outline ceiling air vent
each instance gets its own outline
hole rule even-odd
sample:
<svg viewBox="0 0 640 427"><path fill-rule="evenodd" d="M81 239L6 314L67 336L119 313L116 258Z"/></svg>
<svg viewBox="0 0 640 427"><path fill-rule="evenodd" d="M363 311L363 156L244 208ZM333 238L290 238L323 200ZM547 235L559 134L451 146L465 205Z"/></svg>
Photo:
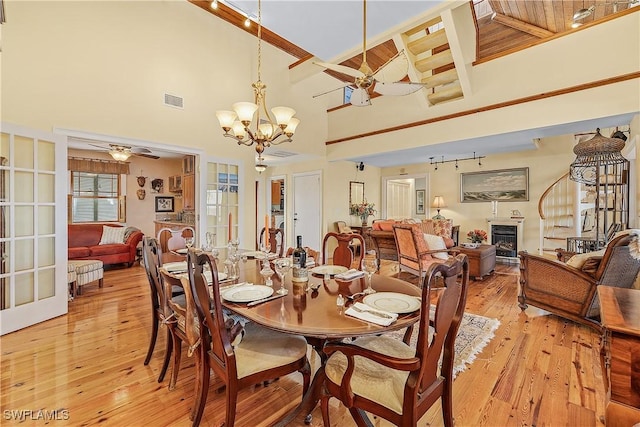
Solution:
<svg viewBox="0 0 640 427"><path fill-rule="evenodd" d="M180 97L173 95L165 93L164 96L164 104L168 106L183 109L184 105L184 101L182 97Z"/></svg>
<svg viewBox="0 0 640 427"><path fill-rule="evenodd" d="M290 152L279 150L281 151L277 151L269 152L268 155L272 157L283 158L285 158L295 156L298 154L296 153Z"/></svg>

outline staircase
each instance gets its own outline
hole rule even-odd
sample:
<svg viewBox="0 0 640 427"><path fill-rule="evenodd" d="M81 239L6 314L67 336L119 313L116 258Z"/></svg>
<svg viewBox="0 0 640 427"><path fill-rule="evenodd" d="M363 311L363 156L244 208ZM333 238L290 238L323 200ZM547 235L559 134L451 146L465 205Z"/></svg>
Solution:
<svg viewBox="0 0 640 427"><path fill-rule="evenodd" d="M432 105L451 100L462 98L463 94L445 30L441 18L437 17L421 24L403 33L402 39L416 70L419 80L424 83L427 90L427 100Z"/></svg>
<svg viewBox="0 0 640 427"><path fill-rule="evenodd" d="M556 248L566 249L567 245L567 238L579 235L579 221L576 221L576 209L577 203L576 199L578 192L577 184L569 179L569 173L567 172L550 186L542 195L538 204L538 208L540 219L540 233L539 254L554 254Z"/></svg>

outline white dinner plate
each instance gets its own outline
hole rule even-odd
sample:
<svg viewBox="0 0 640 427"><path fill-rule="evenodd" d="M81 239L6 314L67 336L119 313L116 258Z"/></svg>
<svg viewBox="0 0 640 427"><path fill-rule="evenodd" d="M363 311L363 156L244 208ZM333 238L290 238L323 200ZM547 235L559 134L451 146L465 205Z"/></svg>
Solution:
<svg viewBox="0 0 640 427"><path fill-rule="evenodd" d="M265 256L264 252L258 251L249 251L242 253L242 255L247 257L248 258L253 258L257 259L262 260L266 257ZM278 257L278 254L274 253L269 253L268 256L269 259L273 259Z"/></svg>
<svg viewBox="0 0 640 427"><path fill-rule="evenodd" d="M317 266L309 270L314 274L320 275L329 274L333 276L344 272L349 271L347 267L336 265L320 265L322 266Z"/></svg>
<svg viewBox="0 0 640 427"><path fill-rule="evenodd" d="M212 276L210 271L204 271L204 275L208 283L211 284L212 282ZM219 282L225 280L228 276L226 273L222 272L218 272L218 280Z"/></svg>
<svg viewBox="0 0 640 427"><path fill-rule="evenodd" d="M363 302L371 307L381 310L399 314L404 313L411 313L421 308L421 302L418 298L404 294L392 292L376 292L378 293L371 294L364 297Z"/></svg>
<svg viewBox="0 0 640 427"><path fill-rule="evenodd" d="M272 287L261 285L248 285L233 288L223 292L221 295L225 300L233 302L249 302L254 301L271 296L274 291Z"/></svg>
<svg viewBox="0 0 640 427"><path fill-rule="evenodd" d="M187 271L187 266L186 262L182 261L183 262L172 262L163 264L164 269L168 272L171 273L177 271Z"/></svg>

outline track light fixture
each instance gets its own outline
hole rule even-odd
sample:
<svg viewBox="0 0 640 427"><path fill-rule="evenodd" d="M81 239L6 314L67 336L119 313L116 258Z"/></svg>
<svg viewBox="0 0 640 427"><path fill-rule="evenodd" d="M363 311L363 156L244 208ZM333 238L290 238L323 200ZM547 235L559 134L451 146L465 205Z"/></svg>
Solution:
<svg viewBox="0 0 640 427"><path fill-rule="evenodd" d="M476 156L476 153L474 152L472 157L448 160L444 160L444 156L441 157L441 160L435 160L434 161L435 157L430 157L430 164L434 166L434 170L438 171L438 164L442 164L446 163L455 162L455 169L458 170L459 168L458 161L474 160L478 160L478 166L482 166L481 160L487 156Z"/></svg>
<svg viewBox="0 0 640 427"><path fill-rule="evenodd" d="M583 24L579 21L584 19L591 15L595 10L597 6L609 6L613 5L614 13L618 12L618 5L622 5L626 4L628 7L632 7L640 5L640 0L625 0L621 1L615 1L607 3L600 3L594 4L587 8L580 9L574 13L573 18L572 28L576 28Z"/></svg>

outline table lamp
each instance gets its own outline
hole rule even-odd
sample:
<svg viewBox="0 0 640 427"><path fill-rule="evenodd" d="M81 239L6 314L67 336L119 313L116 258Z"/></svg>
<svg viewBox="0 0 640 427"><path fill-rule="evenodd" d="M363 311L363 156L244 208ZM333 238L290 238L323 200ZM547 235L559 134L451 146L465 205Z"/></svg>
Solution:
<svg viewBox="0 0 640 427"><path fill-rule="evenodd" d="M443 196L435 196L433 201L431 207L437 209L437 215L433 216L432 219L445 219L445 217L441 215L440 214L440 209L447 206L446 205Z"/></svg>

